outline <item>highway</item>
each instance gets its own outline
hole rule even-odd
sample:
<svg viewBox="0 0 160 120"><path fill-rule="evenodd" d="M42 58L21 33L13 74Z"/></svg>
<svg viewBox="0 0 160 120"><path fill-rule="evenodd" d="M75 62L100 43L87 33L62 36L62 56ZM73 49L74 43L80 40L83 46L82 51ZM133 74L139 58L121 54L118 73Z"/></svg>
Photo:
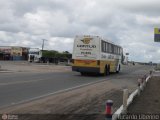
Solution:
<svg viewBox="0 0 160 120"><path fill-rule="evenodd" d="M131 66L126 66L122 67L122 71L118 74L112 74L108 76L82 76L78 73L70 71L71 72L63 72L55 73L51 72L45 73L23 72L0 73L0 108L16 104L21 103L35 99L39 99L39 98L43 97L67 90L92 83L107 80L105 81L109 80L111 81L115 84L122 85L120 86L125 87L124 83L136 85L137 83L137 79L143 75L149 72L152 68L151 66L147 66L139 65L133 66L129 65Z"/></svg>

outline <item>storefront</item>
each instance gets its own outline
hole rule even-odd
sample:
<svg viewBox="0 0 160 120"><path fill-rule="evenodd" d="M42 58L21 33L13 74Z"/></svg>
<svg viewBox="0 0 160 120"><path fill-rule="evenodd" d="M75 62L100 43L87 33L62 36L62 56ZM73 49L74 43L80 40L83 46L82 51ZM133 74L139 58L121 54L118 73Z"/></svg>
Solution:
<svg viewBox="0 0 160 120"><path fill-rule="evenodd" d="M0 60L10 60L11 52L11 47L5 46L1 46L0 49Z"/></svg>
<svg viewBox="0 0 160 120"><path fill-rule="evenodd" d="M0 60L3 60L4 58L4 53L2 52L0 52Z"/></svg>
<svg viewBox="0 0 160 120"><path fill-rule="evenodd" d="M15 46L0 46L0 60L27 60L28 58L28 49L30 48Z"/></svg>

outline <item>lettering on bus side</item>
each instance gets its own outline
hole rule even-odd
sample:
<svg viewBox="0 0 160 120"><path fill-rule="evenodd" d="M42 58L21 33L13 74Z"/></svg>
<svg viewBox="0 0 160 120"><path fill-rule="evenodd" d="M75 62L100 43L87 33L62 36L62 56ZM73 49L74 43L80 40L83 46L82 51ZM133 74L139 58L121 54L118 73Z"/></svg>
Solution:
<svg viewBox="0 0 160 120"><path fill-rule="evenodd" d="M91 55L91 52L81 52L81 54L87 54Z"/></svg>
<svg viewBox="0 0 160 120"><path fill-rule="evenodd" d="M109 55L108 58L109 59L114 59L114 56L113 55Z"/></svg>
<svg viewBox="0 0 160 120"><path fill-rule="evenodd" d="M102 54L101 57L103 59L114 59L115 58L114 55L108 55Z"/></svg>
<svg viewBox="0 0 160 120"><path fill-rule="evenodd" d="M96 45L77 45L77 47L90 48L96 48Z"/></svg>
<svg viewBox="0 0 160 120"><path fill-rule="evenodd" d="M102 58L107 58L107 56L102 54L101 57Z"/></svg>

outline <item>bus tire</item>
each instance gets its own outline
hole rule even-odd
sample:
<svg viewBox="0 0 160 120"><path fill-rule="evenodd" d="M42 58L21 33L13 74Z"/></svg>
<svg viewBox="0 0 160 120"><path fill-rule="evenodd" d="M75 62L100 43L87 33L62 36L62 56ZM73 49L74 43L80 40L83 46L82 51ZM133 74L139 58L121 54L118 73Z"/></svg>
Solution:
<svg viewBox="0 0 160 120"><path fill-rule="evenodd" d="M119 64L118 70L115 72L118 73L120 72L120 66Z"/></svg>
<svg viewBox="0 0 160 120"><path fill-rule="evenodd" d="M108 67L107 71L107 75L111 74L110 73L110 66L108 65L107 69Z"/></svg>
<svg viewBox="0 0 160 120"><path fill-rule="evenodd" d="M80 72L82 76L86 75L86 73L84 72Z"/></svg>
<svg viewBox="0 0 160 120"><path fill-rule="evenodd" d="M110 66L106 65L105 68L104 72L104 76L105 76L109 75L110 71Z"/></svg>
<svg viewBox="0 0 160 120"><path fill-rule="evenodd" d="M106 68L105 66L103 76L106 76Z"/></svg>

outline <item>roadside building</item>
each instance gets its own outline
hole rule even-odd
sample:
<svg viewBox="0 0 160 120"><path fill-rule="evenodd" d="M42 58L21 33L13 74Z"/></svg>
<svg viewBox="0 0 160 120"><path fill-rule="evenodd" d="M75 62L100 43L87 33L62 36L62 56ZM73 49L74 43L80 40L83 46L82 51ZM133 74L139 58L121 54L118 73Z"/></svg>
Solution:
<svg viewBox="0 0 160 120"><path fill-rule="evenodd" d="M11 47L5 46L0 46L0 60L9 60L10 59L11 51Z"/></svg>
<svg viewBox="0 0 160 120"><path fill-rule="evenodd" d="M0 60L27 60L28 58L28 52L29 48L25 47L15 46L0 46Z"/></svg>

